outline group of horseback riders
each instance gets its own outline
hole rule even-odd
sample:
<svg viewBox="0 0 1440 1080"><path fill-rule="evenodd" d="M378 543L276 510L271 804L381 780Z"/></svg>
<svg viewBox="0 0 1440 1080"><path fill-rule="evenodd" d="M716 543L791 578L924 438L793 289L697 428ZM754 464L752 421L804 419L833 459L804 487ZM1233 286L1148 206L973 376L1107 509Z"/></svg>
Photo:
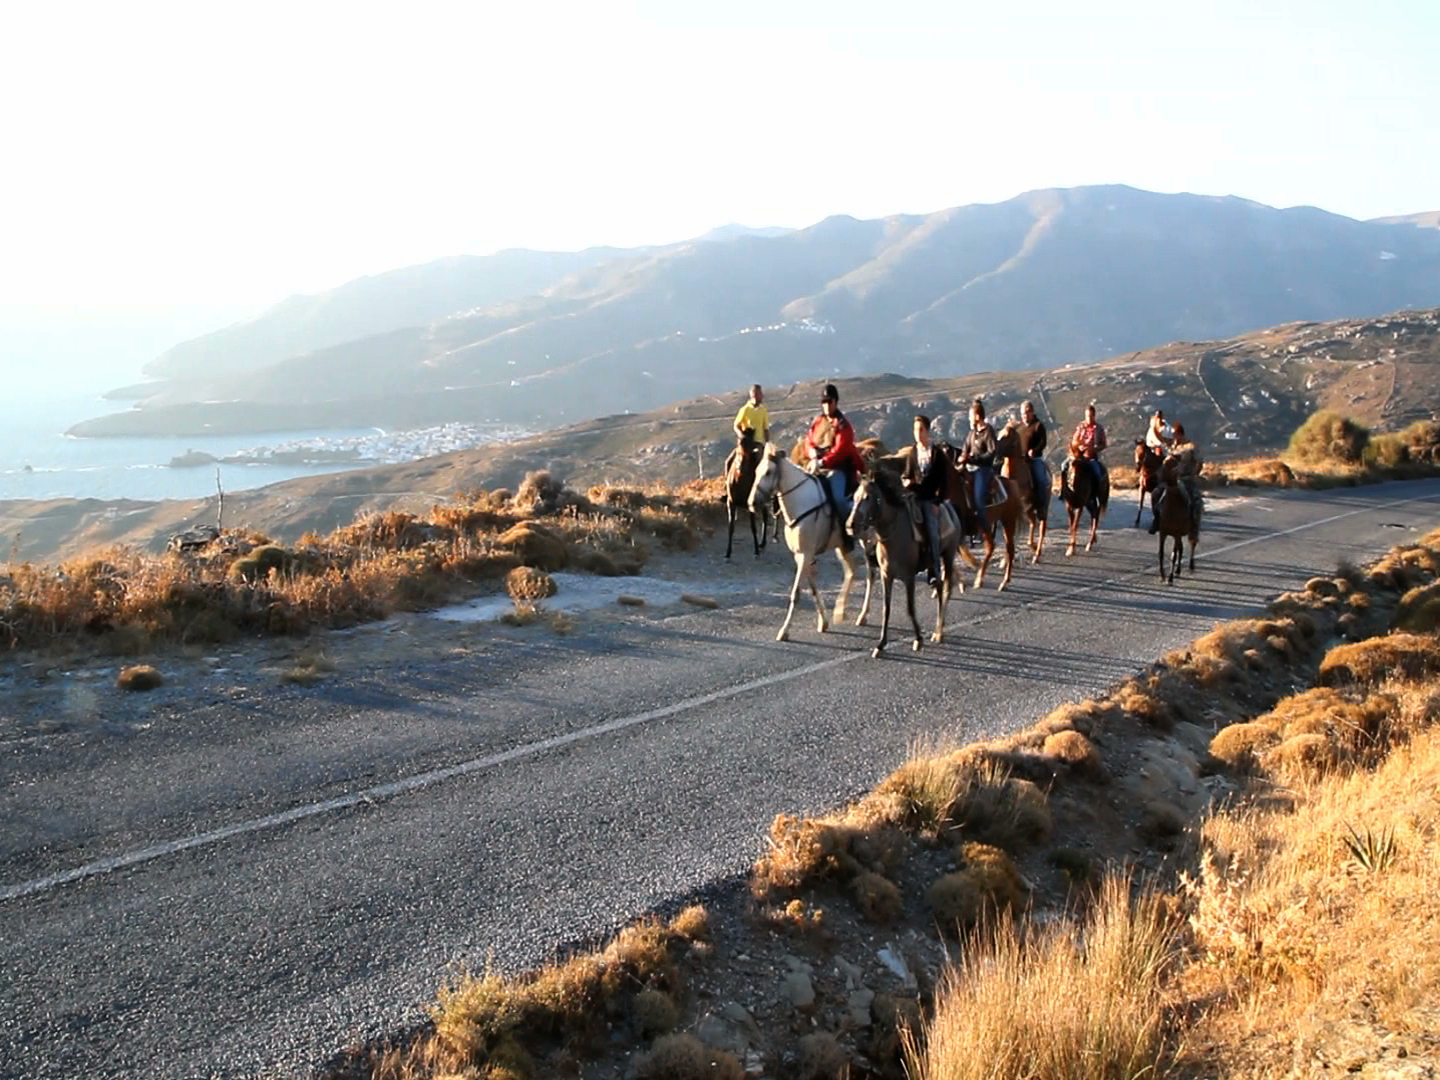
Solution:
<svg viewBox="0 0 1440 1080"><path fill-rule="evenodd" d="M935 441L930 417L918 414L913 420L913 442L905 455L900 477L925 536L931 586L940 579L941 506L952 497L952 470L960 472L963 504L960 508L972 546L990 531L987 510L1005 499L998 472L1001 437L987 419L983 400L975 397L969 408L969 427L959 448ZM821 394L820 411L810 425L803 442L807 470L823 478L832 510L842 522L849 515L850 499L867 464L858 447L853 425L840 409L838 388L826 383ZM1200 465L1198 453L1178 422L1170 429L1161 410L1155 410L1144 437L1145 461L1141 467L1155 466L1162 485L1154 500L1179 497L1197 514L1200 502L1197 481ZM1094 403L1087 407L1069 442L1069 456L1062 470L1062 486L1071 484L1074 470L1086 469L1103 506L1109 486L1108 472L1100 456L1109 446L1105 428L1097 421ZM1024 401L1018 419L1011 418L1002 431L1016 439L1034 491L1050 492L1052 480L1045 458L1049 432L1030 401ZM770 424L762 387L756 383L737 414L733 425L741 453L755 461L770 438ZM1159 502L1151 500L1158 520Z"/></svg>

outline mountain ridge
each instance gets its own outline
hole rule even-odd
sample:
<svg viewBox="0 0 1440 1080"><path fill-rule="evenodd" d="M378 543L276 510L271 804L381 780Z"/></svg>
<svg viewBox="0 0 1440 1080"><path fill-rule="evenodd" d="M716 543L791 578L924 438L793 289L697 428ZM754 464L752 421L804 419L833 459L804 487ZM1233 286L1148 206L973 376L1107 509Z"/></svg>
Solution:
<svg viewBox="0 0 1440 1080"><path fill-rule="evenodd" d="M387 308L371 321L425 306L448 314L262 362L232 352L225 363L172 375L129 411L76 426L71 434L190 434L373 423L389 426L483 419L545 427L608 413L648 407L764 377L786 381L887 370L924 377L1085 362L1170 341L1226 338L1255 326L1376 314L1440 303L1440 231L1400 222L1362 222L1311 207L1274 208L1234 196L1162 195L1122 185L1029 191L1004 202L863 220L839 214L798 230L745 230L739 235L636 250L599 249L540 264L527 252L524 272L497 282L498 263L474 272L487 291L480 304L460 305L462 288ZM254 357L299 333L289 312L286 338L261 316ZM307 319L360 306L357 293L312 307ZM167 371L204 347L167 352Z"/></svg>

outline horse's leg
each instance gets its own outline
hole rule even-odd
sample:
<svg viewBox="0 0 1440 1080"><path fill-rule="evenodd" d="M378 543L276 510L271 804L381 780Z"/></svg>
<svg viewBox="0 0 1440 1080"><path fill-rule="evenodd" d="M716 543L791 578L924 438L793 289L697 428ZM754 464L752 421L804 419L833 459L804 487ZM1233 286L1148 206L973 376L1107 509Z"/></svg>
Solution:
<svg viewBox="0 0 1440 1080"><path fill-rule="evenodd" d="M1134 527L1139 527L1145 502L1146 490L1145 478L1141 476L1138 484L1139 496Z"/></svg>
<svg viewBox="0 0 1440 1080"><path fill-rule="evenodd" d="M951 583L954 576L953 556L946 554L942 556L942 574L936 596L936 623L930 639L936 644L943 643L945 610L950 598Z"/></svg>
<svg viewBox="0 0 1440 1080"><path fill-rule="evenodd" d="M888 634L891 612L893 578L887 567L881 569L882 605L882 630L880 638L872 651L872 658L880 658L888 642Z"/></svg>
<svg viewBox="0 0 1440 1080"><path fill-rule="evenodd" d="M844 620L848 604L849 593L855 576L852 555L838 545L835 550L843 568L843 581L833 611L834 620L838 623Z"/></svg>
<svg viewBox="0 0 1440 1080"><path fill-rule="evenodd" d="M872 588L876 570L875 563L863 541L857 540L857 546L860 551L866 572L865 593L861 609L855 621L856 626L866 625L870 608Z"/></svg>
<svg viewBox="0 0 1440 1080"><path fill-rule="evenodd" d="M1048 530L1048 515L1040 517L1039 526L1039 534L1035 549L1034 562L1038 563L1041 559Z"/></svg>
<svg viewBox="0 0 1440 1080"><path fill-rule="evenodd" d="M787 614L778 634L776 640L781 641L787 640L797 601L802 582L806 577L808 557L804 554L798 552L794 555L796 563L796 573L790 595Z"/></svg>
<svg viewBox="0 0 1440 1080"><path fill-rule="evenodd" d="M992 523L990 530L982 536L984 551L974 580L973 587L978 590L982 588L986 571L993 557L995 548L994 527Z"/></svg>
<svg viewBox="0 0 1440 1080"><path fill-rule="evenodd" d="M810 558L808 562L808 580L811 593L816 605L817 613L817 630L821 633L827 632L829 627L829 621L824 607L823 598L818 587L817 575L818 571L818 558ZM841 602L844 595L842 586Z"/></svg>
<svg viewBox="0 0 1440 1080"><path fill-rule="evenodd" d="M907 611L912 625L913 637L912 651L918 652L922 647L922 633L915 610L915 575L907 572L904 576L904 584L906 595Z"/></svg>
<svg viewBox="0 0 1440 1080"><path fill-rule="evenodd" d="M1098 527L1099 512L1092 512L1091 517L1091 527L1089 539L1084 550L1087 552L1091 551L1094 547L1096 543Z"/></svg>
<svg viewBox="0 0 1440 1080"><path fill-rule="evenodd" d="M727 546L725 557L727 560L731 558L733 543L733 535L737 511L734 500L727 495L727 515L728 523Z"/></svg>
<svg viewBox="0 0 1440 1080"><path fill-rule="evenodd" d="M1015 536L1018 529L1018 519L1012 518L1007 521L1002 518L1001 527L1004 534L1006 549L1006 553L1003 576L996 591L1004 591L1011 580L1015 554Z"/></svg>
<svg viewBox="0 0 1440 1080"><path fill-rule="evenodd" d="M1067 505L1067 509L1069 533L1069 540L1065 555L1069 557L1074 556L1077 544L1080 510Z"/></svg>
<svg viewBox="0 0 1440 1080"><path fill-rule="evenodd" d="M1198 531L1190 535L1190 545L1189 570L1193 575L1195 568L1195 550L1198 543Z"/></svg>
<svg viewBox="0 0 1440 1080"><path fill-rule="evenodd" d="M752 536L752 544L754 551L754 555L758 558L762 548L763 523L757 535L756 511L750 510L748 514Z"/></svg>
<svg viewBox="0 0 1440 1080"><path fill-rule="evenodd" d="M1160 578L1163 582L1167 580L1166 549L1166 533L1162 530L1159 535L1159 542L1158 553Z"/></svg>

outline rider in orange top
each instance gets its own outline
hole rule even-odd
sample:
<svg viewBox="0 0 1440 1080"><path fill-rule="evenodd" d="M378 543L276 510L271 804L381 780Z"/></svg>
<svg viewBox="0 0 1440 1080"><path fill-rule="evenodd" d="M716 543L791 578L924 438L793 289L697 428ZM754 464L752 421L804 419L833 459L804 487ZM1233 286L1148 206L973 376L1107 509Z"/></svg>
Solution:
<svg viewBox="0 0 1440 1080"><path fill-rule="evenodd" d="M806 446L811 470L825 479L835 507L844 521L849 515L849 493L864 468L864 462L856 446L853 426L838 408L838 389L832 384L827 384L822 392L821 413L813 422L806 436Z"/></svg>

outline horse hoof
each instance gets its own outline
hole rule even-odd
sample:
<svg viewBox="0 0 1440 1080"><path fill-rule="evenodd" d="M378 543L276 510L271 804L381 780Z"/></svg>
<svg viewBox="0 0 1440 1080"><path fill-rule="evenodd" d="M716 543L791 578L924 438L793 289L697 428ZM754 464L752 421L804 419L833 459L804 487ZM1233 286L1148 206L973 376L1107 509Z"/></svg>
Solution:
<svg viewBox="0 0 1440 1080"><path fill-rule="evenodd" d="M776 640L782 642L788 640L788 632L784 630L781 631L776 634Z"/></svg>
<svg viewBox="0 0 1440 1080"><path fill-rule="evenodd" d="M878 659L882 657L883 651L883 647L877 646L872 649L872 658Z"/></svg>
<svg viewBox="0 0 1440 1080"><path fill-rule="evenodd" d="M939 644L943 643L943 636L938 632L932 632L930 638L932 643Z"/></svg>
<svg viewBox="0 0 1440 1080"><path fill-rule="evenodd" d="M912 651L919 653L922 648L922 641L917 638L912 642Z"/></svg>
<svg viewBox="0 0 1440 1080"><path fill-rule="evenodd" d="M868 616L863 614L856 618L854 626L864 626L868 624Z"/></svg>

